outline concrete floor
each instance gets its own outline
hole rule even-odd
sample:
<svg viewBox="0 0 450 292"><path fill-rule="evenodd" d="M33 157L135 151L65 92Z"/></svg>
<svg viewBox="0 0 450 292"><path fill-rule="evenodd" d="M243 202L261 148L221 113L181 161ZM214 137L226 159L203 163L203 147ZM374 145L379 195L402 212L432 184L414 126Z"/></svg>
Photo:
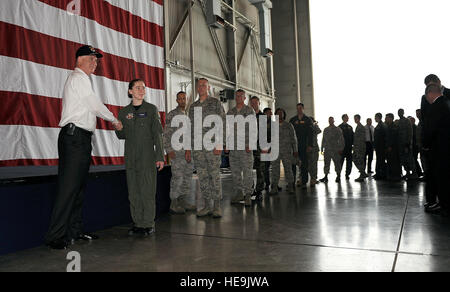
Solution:
<svg viewBox="0 0 450 292"><path fill-rule="evenodd" d="M289 195L283 192L277 197L265 196L263 201L254 203L251 208L229 204L233 184L229 175L224 174L222 180L224 198L222 219L197 219L194 213L168 216L157 223L157 234L148 238L131 238L127 236L128 226L121 226L96 233L102 238L90 244L75 244L65 251L55 251L42 247L0 257L0 271L66 271L67 254L71 249L81 253L81 271L203 271L212 272L229 271L233 272L256 271L450 271L450 219L426 214L422 210L424 185L420 183L409 184L403 183L394 185L369 180L365 183L343 182L339 185L332 182L303 190L297 189L296 195ZM193 185L198 184L194 178Z"/></svg>

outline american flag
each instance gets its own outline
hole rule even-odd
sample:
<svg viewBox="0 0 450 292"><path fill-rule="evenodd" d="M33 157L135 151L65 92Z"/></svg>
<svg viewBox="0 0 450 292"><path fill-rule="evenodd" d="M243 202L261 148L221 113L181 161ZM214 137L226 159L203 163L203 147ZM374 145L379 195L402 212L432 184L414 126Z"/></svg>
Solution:
<svg viewBox="0 0 450 292"><path fill-rule="evenodd" d="M0 166L45 165L58 165L57 143L62 104L62 92L65 81L75 65L75 52L80 46L88 44L98 49L104 56L100 61L92 80L94 90L106 105L117 117L119 109L131 102L127 95L128 84L132 79L140 78L145 81L147 88L147 101L157 106L163 122L165 109L164 76L164 53L163 0L1 0L0 5ZM93 142L93 165L123 164L124 143L117 139L111 123L98 120Z"/></svg>

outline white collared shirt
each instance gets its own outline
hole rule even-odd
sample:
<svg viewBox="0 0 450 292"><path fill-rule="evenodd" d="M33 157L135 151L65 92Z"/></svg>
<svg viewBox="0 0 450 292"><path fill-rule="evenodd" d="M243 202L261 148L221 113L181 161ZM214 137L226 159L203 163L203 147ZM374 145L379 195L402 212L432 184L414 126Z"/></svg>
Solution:
<svg viewBox="0 0 450 292"><path fill-rule="evenodd" d="M370 142L372 139L372 143L374 140L374 126L371 125L369 128L369 125L365 125L364 128L365 128L366 136L366 142Z"/></svg>
<svg viewBox="0 0 450 292"><path fill-rule="evenodd" d="M62 101L62 111L61 120L58 126L63 127L69 123L73 123L77 126L88 131L95 132L97 122L96 117L98 117L111 122L116 122L117 120L114 116L101 101L99 97L93 92L91 81L88 75L79 68L76 68L69 76L65 83Z"/></svg>

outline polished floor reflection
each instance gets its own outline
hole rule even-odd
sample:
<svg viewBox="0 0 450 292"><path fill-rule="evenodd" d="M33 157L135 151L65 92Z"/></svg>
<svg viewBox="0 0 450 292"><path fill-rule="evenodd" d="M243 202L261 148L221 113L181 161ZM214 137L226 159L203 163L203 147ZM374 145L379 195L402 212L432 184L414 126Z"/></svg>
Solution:
<svg viewBox="0 0 450 292"><path fill-rule="evenodd" d="M126 233L128 226L122 226L100 232L101 240L88 244L75 244L70 248L81 253L82 271L327 271L450 271L450 219L423 213L424 187L422 183L408 183L393 184L369 180L365 183L348 182L344 181L339 185L333 182L306 189L297 189L295 196L282 192L276 197L265 196L262 201L253 203L252 207L246 208L242 205L229 205L230 198L233 194L231 177L225 173L222 180L223 196L223 218L218 220L213 218L197 219L194 213L168 216L158 222L155 236L145 239L128 237ZM51 251L44 247L34 249L0 257L0 271L65 271L67 263L66 256L68 251ZM200 198L196 190L192 200ZM193 187L197 186L197 180L193 179Z"/></svg>

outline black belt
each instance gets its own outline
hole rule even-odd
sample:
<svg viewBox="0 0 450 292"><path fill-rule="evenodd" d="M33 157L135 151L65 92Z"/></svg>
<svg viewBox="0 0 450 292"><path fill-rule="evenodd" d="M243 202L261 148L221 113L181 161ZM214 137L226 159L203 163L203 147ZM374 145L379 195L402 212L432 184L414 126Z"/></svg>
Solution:
<svg viewBox="0 0 450 292"><path fill-rule="evenodd" d="M80 132L81 133L85 135L92 136L93 134L93 132L89 131L86 130L76 126L75 124L71 123L70 123L66 125L62 128L68 135L73 135L75 131L75 130Z"/></svg>

